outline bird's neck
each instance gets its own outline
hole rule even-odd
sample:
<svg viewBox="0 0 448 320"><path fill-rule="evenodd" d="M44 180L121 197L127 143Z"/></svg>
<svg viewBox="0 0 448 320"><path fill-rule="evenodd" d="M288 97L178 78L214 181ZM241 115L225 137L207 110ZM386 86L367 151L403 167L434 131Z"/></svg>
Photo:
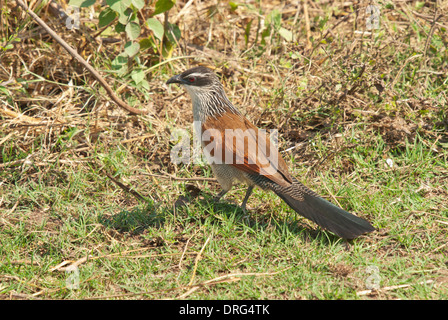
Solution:
<svg viewBox="0 0 448 320"><path fill-rule="evenodd" d="M201 88L190 86L184 86L189 95L192 100L193 108L193 116L195 121L205 122L208 117L216 118L223 115L224 113L229 112L240 115L241 114L233 105L230 101L225 94L223 89L219 88L210 90L204 90Z"/></svg>

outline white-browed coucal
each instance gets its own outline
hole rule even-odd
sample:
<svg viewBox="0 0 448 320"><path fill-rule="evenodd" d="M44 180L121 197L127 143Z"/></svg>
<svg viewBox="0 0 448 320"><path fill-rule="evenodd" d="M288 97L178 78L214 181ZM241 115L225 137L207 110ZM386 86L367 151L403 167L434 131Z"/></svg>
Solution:
<svg viewBox="0 0 448 320"><path fill-rule="evenodd" d="M346 211L334 205L306 187L290 174L286 164L276 148L270 141L264 131L260 130L247 120L229 100L219 79L211 69L199 65L167 80L167 84L175 83L181 85L190 95L193 106L193 115L195 123L199 129L198 135L201 139L201 143L215 176L222 187L222 191L215 197L219 199L230 190L235 182L247 183L248 187L242 206L243 210L255 186L273 191L298 213L326 229L345 239L352 239L358 236L376 230L369 222Z"/></svg>

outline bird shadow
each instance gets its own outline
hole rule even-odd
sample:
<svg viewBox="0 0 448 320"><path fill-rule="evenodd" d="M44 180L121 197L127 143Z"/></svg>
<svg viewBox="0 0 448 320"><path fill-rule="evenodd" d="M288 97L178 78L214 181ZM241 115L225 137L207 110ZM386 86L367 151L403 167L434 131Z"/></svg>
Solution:
<svg viewBox="0 0 448 320"><path fill-rule="evenodd" d="M215 195L200 189L193 185L186 185L186 193L178 198L174 206L175 210L191 205L198 205L206 210L218 220L228 219L232 218L235 223L240 223L248 226L252 228L261 228L265 229L274 226L280 232L288 232L307 242L313 242L317 241L322 244L329 245L337 243L342 241L348 244L352 240L346 240L339 237L318 227L315 229L301 219L297 219L299 214L293 212L284 217L277 217L270 213L260 213L255 210L246 209L246 213L237 203L224 199L217 201L215 199Z"/></svg>
<svg viewBox="0 0 448 320"><path fill-rule="evenodd" d="M122 210L115 214L106 216L101 216L98 221L106 227L114 230L122 234L128 234L135 235L143 233L147 229L151 227L159 228L164 225L166 217L161 211L155 203L151 201L147 201L143 205L137 206L129 210Z"/></svg>
<svg viewBox="0 0 448 320"><path fill-rule="evenodd" d="M161 206L152 201L145 201L143 205L137 206L130 210L122 210L115 214L100 217L98 221L106 227L114 230L121 234L126 234L137 235L143 233L149 228L162 228L165 224L169 216L183 215L187 210L184 208L195 206L200 206L206 214L220 224L224 220L233 220L233 223L245 225L251 228L264 230L274 227L278 232L283 233L287 232L301 239L306 242L317 242L324 245L331 245L341 241L341 239L331 233L319 228L315 229L301 219L297 219L298 215L294 212L283 217L279 217L274 214L248 209L245 213L240 206L240 205L230 200L222 199L219 201L215 201L215 195L200 189L194 185L188 184L185 187L185 193L179 196L176 200L173 205ZM197 217L194 213L190 216L195 219L204 219L208 217L206 216Z"/></svg>

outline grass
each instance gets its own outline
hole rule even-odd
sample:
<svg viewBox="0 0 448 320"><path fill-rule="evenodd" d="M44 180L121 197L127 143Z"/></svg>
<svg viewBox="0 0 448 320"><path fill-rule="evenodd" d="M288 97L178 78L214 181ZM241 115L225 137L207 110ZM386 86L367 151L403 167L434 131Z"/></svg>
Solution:
<svg viewBox="0 0 448 320"><path fill-rule="evenodd" d="M322 194L331 193L343 207L355 212L362 212L380 231L349 243L343 241L325 232L315 230L312 224L295 215L273 194L257 190L251 199L249 216L245 216L237 205L245 191L240 187L219 204L213 203L212 196L217 188L215 184L205 183L200 197L173 212L171 205L177 195L185 193L185 183L173 182L172 188L180 191L157 201L137 202L94 170L66 172L68 179L64 189L55 187L44 181L29 185L25 190L17 187L2 200L8 204L20 201L20 205L2 214L1 254L4 258L2 266L3 282L7 291L54 298L73 298L118 297L176 298L189 291L187 286L194 275L194 285L229 274L239 274L229 283L221 283L204 287L185 297L193 299L349 299L365 298L444 299L448 292L442 281L446 276L446 224L448 213L445 200L447 188L443 178L434 173L434 168L447 169L446 162L437 158L417 139L402 152L393 158L396 169L385 166L385 161L372 160L372 153L362 157L358 151L356 161L359 166L347 178L330 172L318 172L311 178L304 179L310 187ZM69 273L50 270L63 261L75 261L88 256L88 260L79 266L80 290L69 290L65 286ZM366 290L369 277L368 266L378 266L381 288L406 284L410 287L360 297L356 293ZM333 159L336 169L344 156L354 156L351 150ZM116 163L123 156L112 150L107 159ZM131 178L145 172L130 172L124 168L122 175ZM378 153L384 152L381 137L377 135ZM306 171L306 167L295 166L297 176ZM201 258L194 271L195 256L202 250ZM443 195L427 198L427 192L438 192ZM130 153L125 158L137 161ZM317 141L317 152L322 141Z"/></svg>
<svg viewBox="0 0 448 320"><path fill-rule="evenodd" d="M247 23L243 15L256 19L273 11L269 4L263 4L257 14L241 5L235 13L225 4L218 6L218 13L195 23L184 17L183 42L205 45L210 27L214 33L207 47L217 54L212 58L204 51L193 51L197 61L177 59L150 70L150 90L134 88L128 78L110 79L123 87L134 106L151 109L150 115L129 116L111 106L93 81L66 62L71 60L64 54L50 64L56 45L46 38L30 37L16 54L6 50L0 58L17 63L16 85L0 85L3 107L42 120L40 126L0 113L0 299L424 299L448 299L448 185L447 60L446 17L433 27L434 7L409 1L395 5L382 4L382 28L367 38L356 36L354 26L364 20L341 2L310 4L312 48L307 49L304 40L287 42L274 31L262 46L253 22L247 46L244 40L245 29L234 25ZM249 202L247 215L239 207L246 189L238 185L217 204L212 198L221 188L212 180L210 168L202 163L175 164L170 161L170 135L176 127L191 131L191 101L177 89L162 86L171 75L201 60L220 67L223 82L232 101L259 127L279 130L279 147L294 176L327 199L371 221L378 230L347 243L295 214L275 194L256 189ZM306 39L307 29L300 15L295 19L295 11L287 6L282 8L281 26L297 33L298 39ZM85 47L97 69L103 71L102 58L113 61L112 48L102 51L92 44ZM10 11L8 30L28 31L33 28L29 21L16 25ZM45 47L36 60L29 48ZM143 52L139 60L154 59L153 52ZM180 46L174 53L181 57L191 55ZM0 75L3 82L9 75L4 64ZM190 10L205 10L204 4L193 4ZM71 89L66 84L73 79L77 85ZM46 78L35 77L46 70ZM438 13L448 9L440 5ZM68 268L76 266L79 274Z"/></svg>

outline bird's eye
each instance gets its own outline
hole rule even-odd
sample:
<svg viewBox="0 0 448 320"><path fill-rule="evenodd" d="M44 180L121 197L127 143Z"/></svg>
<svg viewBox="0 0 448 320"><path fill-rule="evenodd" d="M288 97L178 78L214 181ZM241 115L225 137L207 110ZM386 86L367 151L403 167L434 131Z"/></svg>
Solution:
<svg viewBox="0 0 448 320"><path fill-rule="evenodd" d="M189 76L188 81L191 83L195 82L196 78L195 80L195 77L190 77Z"/></svg>

